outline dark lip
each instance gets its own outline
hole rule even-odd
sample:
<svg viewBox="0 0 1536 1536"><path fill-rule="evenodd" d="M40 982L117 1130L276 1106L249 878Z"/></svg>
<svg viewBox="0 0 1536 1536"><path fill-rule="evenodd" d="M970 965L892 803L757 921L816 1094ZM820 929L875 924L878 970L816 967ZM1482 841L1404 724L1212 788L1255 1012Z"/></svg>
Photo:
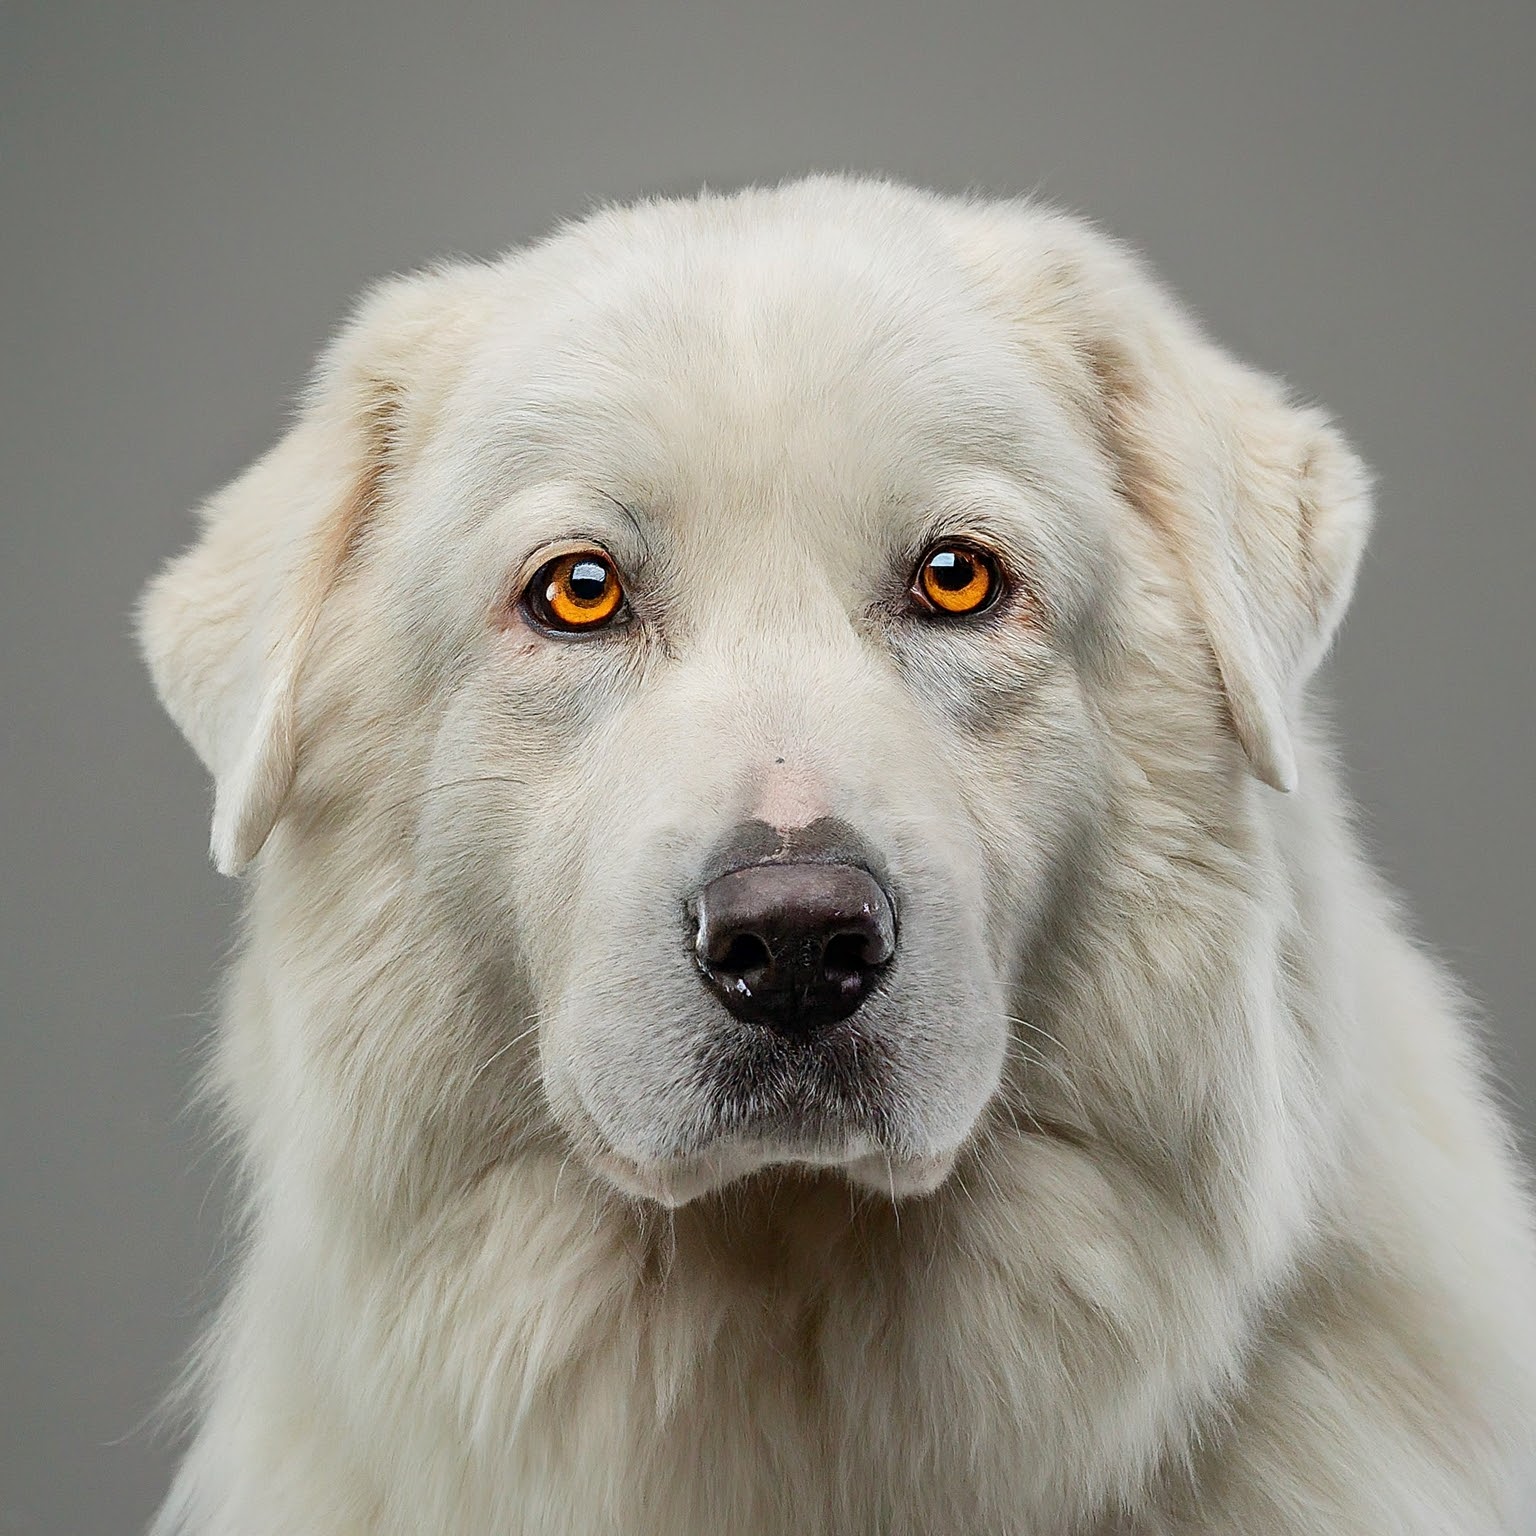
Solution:
<svg viewBox="0 0 1536 1536"><path fill-rule="evenodd" d="M746 1115L723 1112L710 1125L698 1129L678 1149L678 1155L688 1158L703 1157L723 1143L758 1144L780 1148L787 1160L799 1154L827 1155L830 1150L858 1141L867 1144L869 1151L881 1151L887 1147L885 1119L805 1114L787 1110Z"/></svg>
<svg viewBox="0 0 1536 1536"><path fill-rule="evenodd" d="M787 1039L749 1025L736 1025L711 1037L696 1053L696 1076L711 1105L709 1123L700 1137L700 1149L722 1137L737 1135L810 1144L861 1135L879 1146L890 1142L893 1116L889 1051L878 1036L861 1028L856 1014L810 1041Z"/></svg>

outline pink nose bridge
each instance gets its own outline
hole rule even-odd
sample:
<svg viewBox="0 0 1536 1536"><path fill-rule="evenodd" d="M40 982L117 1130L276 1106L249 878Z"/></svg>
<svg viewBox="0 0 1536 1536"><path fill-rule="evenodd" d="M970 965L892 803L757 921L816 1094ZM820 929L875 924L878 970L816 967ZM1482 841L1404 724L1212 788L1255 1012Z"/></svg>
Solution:
<svg viewBox="0 0 1536 1536"><path fill-rule="evenodd" d="M823 777L810 766L797 766L785 760L775 760L768 765L760 780L750 813L751 817L782 831L803 827L831 814L830 796Z"/></svg>

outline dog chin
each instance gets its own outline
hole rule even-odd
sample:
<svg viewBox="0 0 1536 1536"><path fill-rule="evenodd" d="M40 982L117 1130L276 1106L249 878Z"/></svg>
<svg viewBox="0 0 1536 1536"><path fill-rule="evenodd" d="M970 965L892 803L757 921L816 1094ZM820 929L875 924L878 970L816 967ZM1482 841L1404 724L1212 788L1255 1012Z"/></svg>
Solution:
<svg viewBox="0 0 1536 1536"><path fill-rule="evenodd" d="M930 1194L942 1184L954 1166L959 1148L918 1155L884 1153L862 1141L836 1150L771 1143L725 1142L693 1155L638 1161L608 1150L588 1155L593 1169L629 1197L650 1201L675 1210L751 1175L775 1167L838 1172L852 1184L894 1201Z"/></svg>

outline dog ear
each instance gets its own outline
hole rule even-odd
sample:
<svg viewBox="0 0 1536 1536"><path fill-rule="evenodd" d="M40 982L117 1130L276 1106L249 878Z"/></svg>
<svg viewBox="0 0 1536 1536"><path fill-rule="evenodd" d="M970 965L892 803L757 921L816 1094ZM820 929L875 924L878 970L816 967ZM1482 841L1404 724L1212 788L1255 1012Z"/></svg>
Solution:
<svg viewBox="0 0 1536 1536"><path fill-rule="evenodd" d="M220 872L237 874L260 850L279 815L295 773L294 704L297 681L315 621L398 464L425 396L442 384L444 355L465 321L479 269L465 267L386 282L369 295L321 358L295 423L277 446L203 506L201 538L149 583L138 606L139 635L161 702L213 775L215 788L211 851Z"/></svg>
<svg viewBox="0 0 1536 1536"><path fill-rule="evenodd" d="M1010 315L1026 325L1089 418L1112 464L1123 496L1165 535L1181 561L1220 674L1235 734L1259 779L1281 791L1295 787L1296 769L1289 721L1296 696L1325 653L1347 605L1371 519L1370 481L1364 466L1321 410L1292 404L1278 382L1241 364L1212 343L1134 257L1082 223L1064 216L1011 209L1002 219L971 224L966 246L994 292L1006 293Z"/></svg>

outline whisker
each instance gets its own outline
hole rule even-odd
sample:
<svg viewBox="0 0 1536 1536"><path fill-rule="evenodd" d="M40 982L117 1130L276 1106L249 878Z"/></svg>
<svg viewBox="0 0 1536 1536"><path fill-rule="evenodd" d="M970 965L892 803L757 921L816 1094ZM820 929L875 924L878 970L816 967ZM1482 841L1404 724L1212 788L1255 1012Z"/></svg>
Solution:
<svg viewBox="0 0 1536 1536"><path fill-rule="evenodd" d="M379 808L377 814L390 814L411 804L437 794L474 785L498 783L517 785L523 784L524 780L513 774L488 772L469 775L419 786Z"/></svg>
<svg viewBox="0 0 1536 1536"><path fill-rule="evenodd" d="M1035 1034L1040 1036L1056 1047L1065 1054L1067 1049L1058 1038L1042 1027L1028 1020L1016 1016L1006 1015L1008 1022L1030 1031Z"/></svg>
<svg viewBox="0 0 1536 1536"><path fill-rule="evenodd" d="M466 1086L471 1088L493 1064L510 1050L536 1033L541 1022L540 1018L534 1017L527 1027L501 1045L475 1069Z"/></svg>
<svg viewBox="0 0 1536 1536"><path fill-rule="evenodd" d="M1047 1074L1071 1098L1074 1107L1082 1112L1081 1093L1063 1060L1048 1056L1030 1042L1016 1036L1014 1042L1027 1061ZM1052 1044L1065 1056L1067 1051L1059 1039L1043 1028L1029 1021L1007 1014L1008 1022L1033 1032Z"/></svg>

